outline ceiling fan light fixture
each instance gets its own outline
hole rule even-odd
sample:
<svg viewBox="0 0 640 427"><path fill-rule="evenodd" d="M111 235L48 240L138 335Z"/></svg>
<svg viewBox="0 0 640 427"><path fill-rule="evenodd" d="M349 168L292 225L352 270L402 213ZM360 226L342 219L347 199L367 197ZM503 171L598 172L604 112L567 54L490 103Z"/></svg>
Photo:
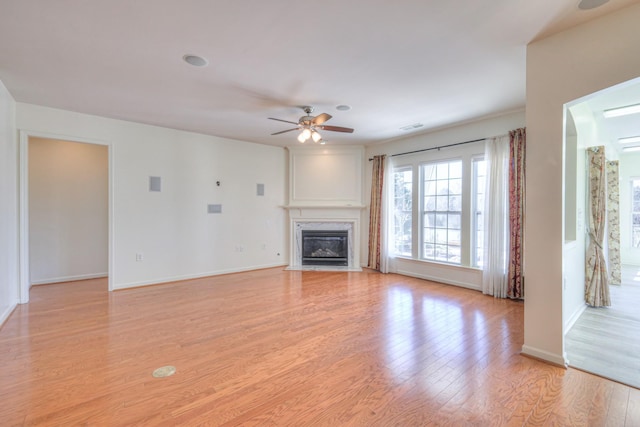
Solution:
<svg viewBox="0 0 640 427"><path fill-rule="evenodd" d="M306 142L311 136L311 132L310 129L306 128L300 133L299 137L298 135L298 140L302 143Z"/></svg>
<svg viewBox="0 0 640 427"><path fill-rule="evenodd" d="M297 138L300 143L303 143L311 139L316 143L324 144L322 137L318 130L327 131L347 133L353 133L355 129L339 126L325 125L325 122L332 118L331 114L322 113L314 117L310 115L313 111L313 108L309 106L303 106L302 108L306 115L299 118L298 122L270 117L268 119L292 124L297 126L296 127L273 133L270 135L277 135L298 130L300 132Z"/></svg>

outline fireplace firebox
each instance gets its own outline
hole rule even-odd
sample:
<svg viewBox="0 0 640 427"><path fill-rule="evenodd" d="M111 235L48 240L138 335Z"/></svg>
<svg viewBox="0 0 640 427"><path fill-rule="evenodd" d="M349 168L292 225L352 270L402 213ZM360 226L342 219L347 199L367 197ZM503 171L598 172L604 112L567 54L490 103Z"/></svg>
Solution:
<svg viewBox="0 0 640 427"><path fill-rule="evenodd" d="M320 265L343 266L348 266L348 231L336 230L302 230L302 265Z"/></svg>

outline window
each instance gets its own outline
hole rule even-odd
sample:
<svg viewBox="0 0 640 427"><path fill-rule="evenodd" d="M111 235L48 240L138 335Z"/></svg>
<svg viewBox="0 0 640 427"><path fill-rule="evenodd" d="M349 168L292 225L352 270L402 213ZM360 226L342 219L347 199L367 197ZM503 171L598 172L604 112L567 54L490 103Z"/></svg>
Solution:
<svg viewBox="0 0 640 427"><path fill-rule="evenodd" d="M473 166L473 185L472 230L472 251L471 256L472 266L482 268L484 259L483 255L484 241L484 205L485 201L484 197L485 189L486 163L483 158L476 158L472 160Z"/></svg>
<svg viewBox="0 0 640 427"><path fill-rule="evenodd" d="M413 181L411 167L395 169L393 173L394 184L393 191L393 218L394 250L397 255L412 256L412 199L413 193L412 189Z"/></svg>
<svg viewBox="0 0 640 427"><path fill-rule="evenodd" d="M453 152L421 154L406 162L404 166L395 167L392 171L391 195L389 205L389 231L391 235L390 249L398 256L424 261L444 263L464 267L482 268L487 261L484 252L485 236L484 223L485 185L488 163L484 158L480 146L460 148L450 157L442 157Z"/></svg>
<svg viewBox="0 0 640 427"><path fill-rule="evenodd" d="M632 179L632 246L636 248L640 248L640 178Z"/></svg>
<svg viewBox="0 0 640 427"><path fill-rule="evenodd" d="M461 233L462 211L462 160L457 160L430 163L421 165L422 188L423 194L422 237L422 248L421 257L425 259L456 264L461 264Z"/></svg>

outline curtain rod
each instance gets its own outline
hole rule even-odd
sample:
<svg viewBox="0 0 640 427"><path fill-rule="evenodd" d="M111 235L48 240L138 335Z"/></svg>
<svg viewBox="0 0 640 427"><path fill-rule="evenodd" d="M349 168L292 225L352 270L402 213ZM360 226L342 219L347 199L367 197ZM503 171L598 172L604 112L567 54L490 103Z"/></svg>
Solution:
<svg viewBox="0 0 640 427"><path fill-rule="evenodd" d="M445 148L472 143L484 141L488 138L481 138L479 139L472 140L456 143L440 146L417 150L408 152L401 153L390 155L390 157L402 156L403 155L411 154L433 150L440 150L441 148ZM370 158L367 160L372 161L373 159L374 158Z"/></svg>

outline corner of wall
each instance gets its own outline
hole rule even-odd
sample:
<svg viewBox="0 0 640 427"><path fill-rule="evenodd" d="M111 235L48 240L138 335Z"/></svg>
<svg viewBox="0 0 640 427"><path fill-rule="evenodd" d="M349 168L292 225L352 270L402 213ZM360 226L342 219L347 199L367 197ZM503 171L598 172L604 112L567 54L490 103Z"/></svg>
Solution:
<svg viewBox="0 0 640 427"><path fill-rule="evenodd" d="M527 356L554 364L555 365L567 368L569 362L564 355L555 354L544 350L529 346L523 344L521 354Z"/></svg>
<svg viewBox="0 0 640 427"><path fill-rule="evenodd" d="M17 305L19 296L18 289L18 207L17 168L18 162L16 120L16 102L0 80L0 198L1 202L0 207L0 325L4 322Z"/></svg>

